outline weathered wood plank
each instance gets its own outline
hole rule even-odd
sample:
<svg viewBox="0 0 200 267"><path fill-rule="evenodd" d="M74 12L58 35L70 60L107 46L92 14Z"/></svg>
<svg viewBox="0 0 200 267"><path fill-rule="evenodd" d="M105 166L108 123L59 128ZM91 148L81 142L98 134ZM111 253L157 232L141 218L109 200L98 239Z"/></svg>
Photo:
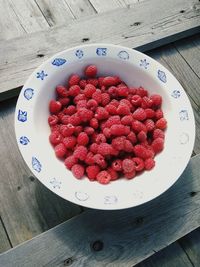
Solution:
<svg viewBox="0 0 200 267"><path fill-rule="evenodd" d="M102 211L90 210L48 231L0 256L0 261L4 267L9 266L14 261L16 266L62 266L73 262L73 266L118 266L122 267L133 266L176 240L199 226L200 220L200 176L199 169L200 155L192 157L189 164L181 177L173 187L159 197L144 205L132 209L117 211Z"/></svg>
<svg viewBox="0 0 200 267"><path fill-rule="evenodd" d="M1 217L0 220L0 253L1 253L11 248L11 245L9 241L8 237L6 233L6 231L3 224Z"/></svg>
<svg viewBox="0 0 200 267"><path fill-rule="evenodd" d="M119 0L108 0L110 1L104 0L90 0L90 2L98 13L101 13L106 12L112 10L114 10L121 7L126 7L126 4Z"/></svg>
<svg viewBox="0 0 200 267"><path fill-rule="evenodd" d="M18 39L14 39L8 42L0 41L0 62L2 62L0 70L0 87L1 99L6 96L1 94L22 85L33 70L46 58L57 52L72 46L77 45L86 40L90 42L107 42L125 45L129 47L135 47L141 50L148 49L171 41L185 35L190 35L200 29L199 15L200 11L197 7L200 3L196 0L179 0L175 1L171 0L163 2L159 0L152 0L143 2L133 8L124 8L98 15L86 17L73 22L65 27L57 27L49 31L34 33ZM184 14L180 13L181 8L187 11ZM149 12L152 6L154 7L153 11ZM140 26L134 22L141 22ZM24 47L24 43L30 44ZM41 53L45 58L40 57ZM145 17L145 21L140 19Z"/></svg>
<svg viewBox="0 0 200 267"><path fill-rule="evenodd" d="M1 146L0 161L0 190L1 216L7 230L8 235L13 246L31 238L52 227L72 217L81 211L79 207L62 199L47 189L36 179L35 179L23 160L18 150L15 138L13 120L14 122L14 113L16 101L17 100L14 99L1 103L0 116L0 123L1 127L0 132L0 142Z"/></svg>
<svg viewBox="0 0 200 267"><path fill-rule="evenodd" d="M95 10L92 5L91 5L89 0L65 0L66 3L70 9L73 14L75 18L79 18L84 17L90 15L92 15L96 13Z"/></svg>

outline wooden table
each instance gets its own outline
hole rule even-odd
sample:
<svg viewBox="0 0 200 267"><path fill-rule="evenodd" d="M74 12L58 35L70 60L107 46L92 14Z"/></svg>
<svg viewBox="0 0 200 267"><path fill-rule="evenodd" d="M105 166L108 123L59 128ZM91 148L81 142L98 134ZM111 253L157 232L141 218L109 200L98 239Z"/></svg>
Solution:
<svg viewBox="0 0 200 267"><path fill-rule="evenodd" d="M195 267L200 266L200 174L199 168L200 158L200 22L200 0L194 0L137 0L61 0L57 1L45 0L0 0L0 123L0 241L0 266L96 266L112 266L127 267L136 265L142 267L156 266L175 267ZM176 184L161 196L145 205L126 210L109 212L105 211L87 210L62 199L44 187L32 174L25 164L18 151L15 139L13 122L16 98L24 82L32 71L42 62L51 55L66 48L79 44L99 41L120 44L144 51L168 68L180 82L188 94L194 111L196 122L196 139L192 157L185 171Z"/></svg>

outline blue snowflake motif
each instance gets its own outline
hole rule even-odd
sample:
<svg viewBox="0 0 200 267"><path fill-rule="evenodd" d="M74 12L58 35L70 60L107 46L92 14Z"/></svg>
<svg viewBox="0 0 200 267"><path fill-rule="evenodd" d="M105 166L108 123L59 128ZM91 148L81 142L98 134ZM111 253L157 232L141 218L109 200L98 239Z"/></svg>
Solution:
<svg viewBox="0 0 200 267"><path fill-rule="evenodd" d="M118 57L124 60L128 60L129 59L129 55L128 52L124 51L121 51L118 53Z"/></svg>
<svg viewBox="0 0 200 267"><path fill-rule="evenodd" d="M107 54L107 48L97 48L96 50L96 54L99 56L106 56Z"/></svg>
<svg viewBox="0 0 200 267"><path fill-rule="evenodd" d="M189 135L187 133L183 133L180 135L180 139L179 140L181 145L184 145L188 143L189 141Z"/></svg>
<svg viewBox="0 0 200 267"><path fill-rule="evenodd" d="M61 182L59 181L55 178L53 178L50 182L55 190L55 188L56 188L60 189L61 185Z"/></svg>
<svg viewBox="0 0 200 267"><path fill-rule="evenodd" d="M167 81L166 74L162 71L160 70L159 69L157 74L159 79L164 83L168 82Z"/></svg>
<svg viewBox="0 0 200 267"><path fill-rule="evenodd" d="M36 157L32 157L32 165L33 169L39 173L41 171L42 167L41 163L39 161Z"/></svg>
<svg viewBox="0 0 200 267"><path fill-rule="evenodd" d="M45 77L49 75L47 74L42 70L41 72L37 72L37 74L36 78L43 80L44 80Z"/></svg>
<svg viewBox="0 0 200 267"><path fill-rule="evenodd" d="M26 136L21 136L19 141L21 141L19 142L23 145L27 145L30 141Z"/></svg>
<svg viewBox="0 0 200 267"><path fill-rule="evenodd" d="M146 61L148 60L145 59L144 60L140 60L140 66L145 68L146 69L147 69L150 63Z"/></svg>
<svg viewBox="0 0 200 267"><path fill-rule="evenodd" d="M78 51L77 49L75 53L76 57L78 57L80 60L84 55L84 54L83 50L78 49Z"/></svg>
<svg viewBox="0 0 200 267"><path fill-rule="evenodd" d="M66 63L66 59L61 58L57 58L52 61L52 65L58 66L58 67Z"/></svg>
<svg viewBox="0 0 200 267"><path fill-rule="evenodd" d="M181 94L179 90L174 90L171 95L171 96L175 98L179 98Z"/></svg>
<svg viewBox="0 0 200 267"><path fill-rule="evenodd" d="M188 111L186 110L181 110L179 113L179 117L181 121L188 120L189 120Z"/></svg>
<svg viewBox="0 0 200 267"><path fill-rule="evenodd" d="M22 122L28 121L27 120L27 112L25 111L19 110L18 113L18 120Z"/></svg>
<svg viewBox="0 0 200 267"><path fill-rule="evenodd" d="M113 204L117 203L118 200L116 196L106 196L104 199L104 204Z"/></svg>
<svg viewBox="0 0 200 267"><path fill-rule="evenodd" d="M32 98L34 94L34 90L32 88L29 88L25 89L24 93L24 97L28 100L32 99Z"/></svg>
<svg viewBox="0 0 200 267"><path fill-rule="evenodd" d="M75 196L78 200L82 201L86 201L89 197L90 196L86 193L82 192L75 192Z"/></svg>

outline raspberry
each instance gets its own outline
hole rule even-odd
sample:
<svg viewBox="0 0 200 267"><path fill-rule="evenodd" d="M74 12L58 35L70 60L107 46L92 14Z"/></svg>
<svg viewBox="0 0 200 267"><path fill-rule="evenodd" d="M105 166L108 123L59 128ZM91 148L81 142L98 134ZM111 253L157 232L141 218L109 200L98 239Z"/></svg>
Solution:
<svg viewBox="0 0 200 267"><path fill-rule="evenodd" d="M136 90L138 90L134 87L129 87L129 93L133 95L137 94L136 93Z"/></svg>
<svg viewBox="0 0 200 267"><path fill-rule="evenodd" d="M132 106L131 102L127 99L121 99L120 102L120 104L125 105L126 105L130 108L132 108Z"/></svg>
<svg viewBox="0 0 200 267"><path fill-rule="evenodd" d="M100 104L102 100L102 95L100 89L99 92L97 88L96 93L95 91L92 95L92 99L93 99L98 103Z"/></svg>
<svg viewBox="0 0 200 267"><path fill-rule="evenodd" d="M106 138L110 138L111 137L111 133L109 128L104 128L103 131L103 133Z"/></svg>
<svg viewBox="0 0 200 267"><path fill-rule="evenodd" d="M131 141L132 144L135 144L137 142L137 138L135 133L131 131L127 137L128 140Z"/></svg>
<svg viewBox="0 0 200 267"><path fill-rule="evenodd" d="M111 181L117 180L119 176L117 172L111 167L110 166L107 170L111 177Z"/></svg>
<svg viewBox="0 0 200 267"><path fill-rule="evenodd" d="M101 98L102 96L102 101L101 102L102 106L106 106L110 101L110 95L107 93L102 93Z"/></svg>
<svg viewBox="0 0 200 267"><path fill-rule="evenodd" d="M147 136L146 132L142 131L140 131L137 136L137 138L140 142L144 142L147 138Z"/></svg>
<svg viewBox="0 0 200 267"><path fill-rule="evenodd" d="M142 100L141 96L137 95L133 95L131 101L132 104L137 107L141 105L142 101Z"/></svg>
<svg viewBox="0 0 200 267"><path fill-rule="evenodd" d="M67 115L63 115L60 120L62 124L67 125L69 122L69 117L71 116Z"/></svg>
<svg viewBox="0 0 200 267"><path fill-rule="evenodd" d="M109 111L109 114L114 115L118 114L117 113L117 109L114 105L108 104L105 108L108 113Z"/></svg>
<svg viewBox="0 0 200 267"><path fill-rule="evenodd" d="M98 148L98 144L96 143L94 143L90 145L90 151L94 153L95 154L97 154Z"/></svg>
<svg viewBox="0 0 200 267"><path fill-rule="evenodd" d="M112 163L112 168L116 171L121 171L122 169L122 160L118 159L116 161L115 159Z"/></svg>
<svg viewBox="0 0 200 267"><path fill-rule="evenodd" d="M62 135L58 132L60 131L56 131L56 130L52 132L49 137L49 141L50 141L52 145L56 145L60 143L61 143L62 139Z"/></svg>
<svg viewBox="0 0 200 267"><path fill-rule="evenodd" d="M85 100L82 100L78 101L78 102L76 106L77 110L81 109L82 108L87 108L87 101Z"/></svg>
<svg viewBox="0 0 200 267"><path fill-rule="evenodd" d="M104 158L101 154L95 154L94 156L94 160L96 164L98 164L101 168L105 168L107 165Z"/></svg>
<svg viewBox="0 0 200 267"><path fill-rule="evenodd" d="M136 173L136 172L134 169L133 171L128 173L124 173L125 178L129 179L133 179L135 177Z"/></svg>
<svg viewBox="0 0 200 267"><path fill-rule="evenodd" d="M48 118L48 122L50 126L56 125L58 122L58 117L55 115L50 115Z"/></svg>
<svg viewBox="0 0 200 267"><path fill-rule="evenodd" d="M116 107L120 106L119 105L119 101L115 99L112 99L110 103L110 104L115 106Z"/></svg>
<svg viewBox="0 0 200 267"><path fill-rule="evenodd" d="M127 116L123 116L121 120L121 123L124 125L132 125L133 119L132 115L125 115Z"/></svg>
<svg viewBox="0 0 200 267"><path fill-rule="evenodd" d="M97 177L97 181L102 184L107 184L111 181L111 177L109 173L106 171L102 171L98 173Z"/></svg>
<svg viewBox="0 0 200 267"><path fill-rule="evenodd" d="M104 143L106 142L106 136L105 138L104 134L101 133L97 135L95 139L95 140L97 144Z"/></svg>
<svg viewBox="0 0 200 267"><path fill-rule="evenodd" d="M74 133L75 129L75 128L72 124L68 124L66 125L62 125L60 128L60 133L61 133L63 137L67 137L72 135Z"/></svg>
<svg viewBox="0 0 200 267"><path fill-rule="evenodd" d="M67 168L70 169L76 164L78 160L72 155L66 158L64 163Z"/></svg>
<svg viewBox="0 0 200 267"><path fill-rule="evenodd" d="M104 77L99 77L98 80L98 84L100 88L103 86L103 82L102 84Z"/></svg>
<svg viewBox="0 0 200 267"><path fill-rule="evenodd" d="M107 112L105 108L101 107L98 107L96 111L95 118L99 120L103 120L108 118L109 117L109 113Z"/></svg>
<svg viewBox="0 0 200 267"><path fill-rule="evenodd" d="M130 127L128 126L120 125L114 124L116 125L112 125L110 129L111 133L111 135L117 136L128 135L130 132Z"/></svg>
<svg viewBox="0 0 200 267"><path fill-rule="evenodd" d="M144 109L142 108L138 108L134 111L133 116L133 118L137 120L142 121L146 119L146 114Z"/></svg>
<svg viewBox="0 0 200 267"><path fill-rule="evenodd" d="M83 127L79 125L80 126L76 126L74 132L75 135L78 136L78 134L82 132L83 131Z"/></svg>
<svg viewBox="0 0 200 267"><path fill-rule="evenodd" d="M148 96L148 94L147 90L146 90L142 87L136 89L136 94L142 97L147 96Z"/></svg>
<svg viewBox="0 0 200 267"><path fill-rule="evenodd" d="M155 117L157 120L163 117L163 111L161 109L157 109L159 110L156 110L155 115Z"/></svg>
<svg viewBox="0 0 200 267"><path fill-rule="evenodd" d="M55 153L58 158L63 158L64 157L66 153L66 149L64 145L61 143L60 143L54 147Z"/></svg>
<svg viewBox="0 0 200 267"><path fill-rule="evenodd" d="M122 162L122 168L124 172L125 173L129 173L133 171L134 169L135 171L135 166L132 160L130 159L124 159Z"/></svg>
<svg viewBox="0 0 200 267"><path fill-rule="evenodd" d="M77 139L77 143L80 145L86 146L87 145L89 141L89 137L88 136L85 132L81 132L78 136Z"/></svg>
<svg viewBox="0 0 200 267"><path fill-rule="evenodd" d="M155 128L155 124L153 120L149 119L147 119L144 123L148 132L153 130Z"/></svg>
<svg viewBox="0 0 200 267"><path fill-rule="evenodd" d="M89 78L91 79L87 79L87 83L90 84L94 85L96 88L98 85L98 79L94 78Z"/></svg>
<svg viewBox="0 0 200 267"><path fill-rule="evenodd" d="M77 95L76 95L73 100L74 104L76 104L81 100L86 100L86 96L82 93L81 93Z"/></svg>
<svg viewBox="0 0 200 267"><path fill-rule="evenodd" d="M122 104L120 104L117 109L117 114L120 115L129 115L130 114L130 110L129 106Z"/></svg>
<svg viewBox="0 0 200 267"><path fill-rule="evenodd" d="M154 94L156 95L151 95L150 98L152 100L154 108L155 107L160 107L162 103L162 97L160 95Z"/></svg>
<svg viewBox="0 0 200 267"><path fill-rule="evenodd" d="M65 98L68 96L68 92L66 87L62 85L58 85L57 87L56 85L56 92L58 97Z"/></svg>
<svg viewBox="0 0 200 267"><path fill-rule="evenodd" d="M153 102L149 97L144 96L142 99L141 107L144 109L149 108L152 106Z"/></svg>
<svg viewBox="0 0 200 267"><path fill-rule="evenodd" d="M76 137L72 136L68 136L70 137L65 137L63 140L63 142L64 146L68 149L70 149L74 148L77 142Z"/></svg>
<svg viewBox="0 0 200 267"><path fill-rule="evenodd" d="M136 120L132 123L132 130L133 128L134 132L138 132L142 131L147 132L146 126L141 122Z"/></svg>
<svg viewBox="0 0 200 267"><path fill-rule="evenodd" d="M90 121L90 125L93 129L97 129L99 125L98 120L96 118L92 118Z"/></svg>
<svg viewBox="0 0 200 267"><path fill-rule="evenodd" d="M80 79L79 75L75 74L74 74L70 76L68 82L69 86L78 85L80 80Z"/></svg>
<svg viewBox="0 0 200 267"><path fill-rule="evenodd" d="M51 100L49 104L49 109L52 114L56 114L56 113L60 112L60 111L62 107L62 105L59 101Z"/></svg>
<svg viewBox="0 0 200 267"><path fill-rule="evenodd" d="M108 88L108 92L111 97L114 98L118 96L117 91L117 87L113 86L112 86Z"/></svg>
<svg viewBox="0 0 200 267"><path fill-rule="evenodd" d="M149 119L155 117L155 111L152 109L149 108L145 109L145 111L147 120L149 117Z"/></svg>
<svg viewBox="0 0 200 267"><path fill-rule="evenodd" d="M60 125L56 124L56 125L51 126L51 132L57 131L60 132Z"/></svg>
<svg viewBox="0 0 200 267"><path fill-rule="evenodd" d="M81 89L80 90L80 86L76 85L72 85L69 89L69 95L74 97L78 95L79 94Z"/></svg>
<svg viewBox="0 0 200 267"><path fill-rule="evenodd" d="M81 179L84 175L84 173L85 171L83 166L79 164L76 164L72 166L71 170L75 178L76 177L77 179Z"/></svg>
<svg viewBox="0 0 200 267"><path fill-rule="evenodd" d="M100 171L100 167L97 165L91 165L93 166L88 166L86 169L87 177L88 175L89 180L93 181L97 179L96 178L97 176Z"/></svg>
<svg viewBox="0 0 200 267"><path fill-rule="evenodd" d="M94 92L95 94L96 88L95 86L91 84L87 84L84 89L83 92L86 97L91 98L93 94Z"/></svg>
<svg viewBox="0 0 200 267"><path fill-rule="evenodd" d="M164 130L167 126L167 122L165 118L160 118L155 124L156 128Z"/></svg>
<svg viewBox="0 0 200 267"><path fill-rule="evenodd" d="M119 115L114 115L116 116L110 116L106 122L105 125L105 127L110 128L112 125L117 124L121 124L120 117Z"/></svg>
<svg viewBox="0 0 200 267"><path fill-rule="evenodd" d="M85 108L82 108L78 110L78 113L77 111L79 118L80 116L80 121L86 122L91 120L93 117L93 113L92 111Z"/></svg>
<svg viewBox="0 0 200 267"><path fill-rule="evenodd" d="M144 168L144 163L143 159L138 157L133 157L135 158L132 158L133 163L134 161L135 166L135 170L138 171L142 171Z"/></svg>
<svg viewBox="0 0 200 267"><path fill-rule="evenodd" d="M87 155L87 148L83 146L78 146L74 151L73 156L74 154L74 157L83 161L83 159L84 161Z"/></svg>
<svg viewBox="0 0 200 267"><path fill-rule="evenodd" d="M125 86L121 86L117 88L117 95L120 97L127 97L129 92L129 88Z"/></svg>
<svg viewBox="0 0 200 267"><path fill-rule="evenodd" d="M161 138L164 139L165 137L165 136L164 132L160 129L155 129L153 132L153 139Z"/></svg>
<svg viewBox="0 0 200 267"><path fill-rule="evenodd" d="M84 72L87 77L95 77L97 73L97 67L94 65L90 65L86 67L84 71Z"/></svg>
<svg viewBox="0 0 200 267"><path fill-rule="evenodd" d="M112 144L113 148L117 149L118 150L124 150L124 142L126 139L126 137L124 136L119 136L121 137L117 137L113 139L112 140Z"/></svg>
<svg viewBox="0 0 200 267"><path fill-rule="evenodd" d="M109 155L111 154L113 149L111 145L106 143L100 143L98 149L98 153L104 156Z"/></svg>
<svg viewBox="0 0 200 267"><path fill-rule="evenodd" d="M83 79L79 81L79 85L83 90L87 84L87 81L84 79Z"/></svg>
<svg viewBox="0 0 200 267"><path fill-rule="evenodd" d="M76 107L74 105L70 105L63 110L64 114L69 115L73 115L76 111Z"/></svg>
<svg viewBox="0 0 200 267"><path fill-rule="evenodd" d="M149 158L149 154L150 154L148 150L142 145L139 145L139 144L134 147L134 152L137 158L138 157L144 159L145 159Z"/></svg>
<svg viewBox="0 0 200 267"><path fill-rule="evenodd" d="M91 135L93 135L95 131L94 130L92 127L85 127L84 130L85 133L90 136Z"/></svg>
<svg viewBox="0 0 200 267"><path fill-rule="evenodd" d="M151 170L155 165L155 160L151 158L149 158L145 160L144 165L145 169L147 170Z"/></svg>
<svg viewBox="0 0 200 267"><path fill-rule="evenodd" d="M124 151L129 153L132 152L133 152L133 145L132 144L129 140L125 140L124 143Z"/></svg>
<svg viewBox="0 0 200 267"><path fill-rule="evenodd" d="M94 99L90 99L87 103L86 108L87 106L87 109L94 111L95 111L98 105L98 104Z"/></svg>
<svg viewBox="0 0 200 267"><path fill-rule="evenodd" d="M111 86L119 84L118 83L118 79L115 77L112 76L108 76L104 78L102 82L102 85L107 86Z"/></svg>
<svg viewBox="0 0 200 267"><path fill-rule="evenodd" d="M70 101L71 100L67 97L63 98L59 98L58 100L61 104L63 108L64 107L68 105Z"/></svg>
<svg viewBox="0 0 200 267"><path fill-rule="evenodd" d="M93 165L95 163L94 158L94 154L92 152L88 152L86 157L85 162L87 165Z"/></svg>
<svg viewBox="0 0 200 267"><path fill-rule="evenodd" d="M164 148L164 139L162 138L158 138L156 139L152 142L151 147L152 147L154 152L157 153L161 152Z"/></svg>

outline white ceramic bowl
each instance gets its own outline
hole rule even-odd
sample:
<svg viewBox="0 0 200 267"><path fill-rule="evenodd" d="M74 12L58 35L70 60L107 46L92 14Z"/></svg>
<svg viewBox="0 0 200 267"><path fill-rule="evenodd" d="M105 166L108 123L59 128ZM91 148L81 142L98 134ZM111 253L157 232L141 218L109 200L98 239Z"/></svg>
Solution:
<svg viewBox="0 0 200 267"><path fill-rule="evenodd" d="M135 50L110 44L91 44L72 48L59 53L46 61L34 71L27 81L22 89L17 103L15 117L15 127L17 142L22 155L29 168L40 181L53 192L65 199L80 205L92 208L110 210L133 207L151 200L161 194L174 184L185 168L190 158L194 144L195 132L195 128L193 112L187 96L183 88L173 75L163 66L148 56ZM94 64L98 66L98 75L118 75L130 86L142 86L147 89L151 93L159 93L163 98L163 106L164 114L168 122L168 127L166 131L165 148L163 152L156 156L156 166L152 171L147 171L131 180L120 179L107 185L102 185L97 182L91 182L86 178L79 180L73 177L72 173L66 169L63 163L55 157L54 151L49 142L48 138L50 131L47 120L49 114L48 107L50 99L54 98L55 92L55 86L66 82L67 78L73 73L83 74L84 67L90 64Z"/></svg>

